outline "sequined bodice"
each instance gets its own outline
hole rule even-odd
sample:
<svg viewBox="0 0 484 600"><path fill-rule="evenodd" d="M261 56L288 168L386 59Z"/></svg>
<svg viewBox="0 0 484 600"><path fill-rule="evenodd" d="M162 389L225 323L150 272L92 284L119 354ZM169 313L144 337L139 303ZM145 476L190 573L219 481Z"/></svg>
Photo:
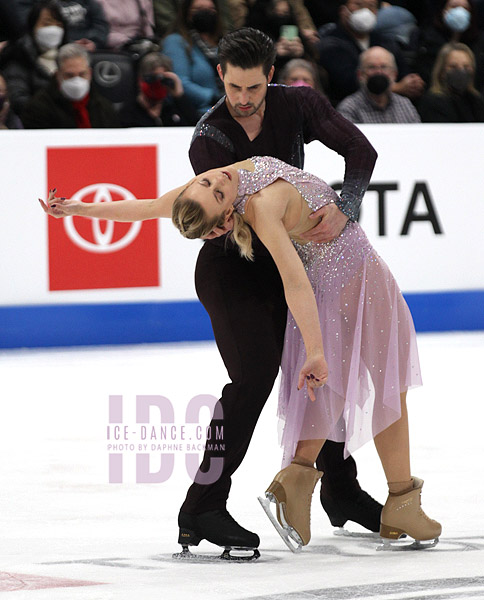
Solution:
<svg viewBox="0 0 484 600"><path fill-rule="evenodd" d="M255 157L249 158L254 165L254 172L243 169L238 170L239 177L238 192L234 207L240 214L244 214L247 201L250 196L260 191L280 178L291 184L297 189L312 211L316 210L329 203L335 201L338 197L335 191L323 181L317 177L272 157Z"/></svg>
<svg viewBox="0 0 484 600"><path fill-rule="evenodd" d="M309 278L313 286L317 287L321 281L325 280L325 285L330 287L330 282L339 277L341 272L345 272L349 278L359 260L356 256L368 256L372 250L371 246L362 229L356 222L348 221L340 235L331 241L326 243L304 242L291 236L293 244L304 265ZM335 191L323 181L317 177L272 157L254 157L250 159L255 167L253 173L244 169L239 170L238 194L234 206L239 214L244 214L247 201L254 194L263 189L280 178L292 184L299 192L311 210L314 211L329 203L334 202L338 197Z"/></svg>

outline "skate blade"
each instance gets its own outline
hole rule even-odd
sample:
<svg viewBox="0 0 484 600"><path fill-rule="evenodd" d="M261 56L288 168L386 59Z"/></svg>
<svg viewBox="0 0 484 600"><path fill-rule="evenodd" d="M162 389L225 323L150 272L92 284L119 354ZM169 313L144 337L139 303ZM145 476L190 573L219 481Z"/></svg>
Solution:
<svg viewBox="0 0 484 600"><path fill-rule="evenodd" d="M225 548L221 555L197 554L192 553L187 546L182 546L182 552L172 554L172 558L176 560L182 560L187 562L200 563L225 561L240 562L248 562L256 560L260 557L260 553L257 548L253 548L225 547ZM233 550L237 552L244 552L251 551L253 555L241 554L230 554Z"/></svg>
<svg viewBox="0 0 484 600"><path fill-rule="evenodd" d="M382 541L378 532L354 532L346 530L344 527L339 527L333 531L333 535L340 537L361 538L368 539L372 539Z"/></svg>
<svg viewBox="0 0 484 600"><path fill-rule="evenodd" d="M284 542L291 552L296 553L300 552L302 547L301 541L298 535L293 528L291 528L286 522L285 527L281 526L277 519L273 514L270 507L271 501L269 498L258 497L258 500L272 524Z"/></svg>
<svg viewBox="0 0 484 600"><path fill-rule="evenodd" d="M381 538L382 543L375 549L378 551L396 551L423 550L432 548L436 546L439 542L439 538L435 538L434 540L423 541L415 540L411 543L402 542L399 540L391 540L387 538Z"/></svg>

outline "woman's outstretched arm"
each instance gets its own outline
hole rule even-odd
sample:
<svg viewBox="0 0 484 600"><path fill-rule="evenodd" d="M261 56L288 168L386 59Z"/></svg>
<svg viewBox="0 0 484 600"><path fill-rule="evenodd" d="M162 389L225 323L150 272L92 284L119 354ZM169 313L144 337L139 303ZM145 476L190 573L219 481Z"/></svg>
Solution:
<svg viewBox="0 0 484 600"><path fill-rule="evenodd" d="M55 190L50 190L47 202L38 199L44 211L49 215L58 218L74 215L125 222L129 222L160 218L170 218L174 201L188 184L185 184L167 192L156 199L134 200L123 200L111 202L88 203L65 198L55 198Z"/></svg>

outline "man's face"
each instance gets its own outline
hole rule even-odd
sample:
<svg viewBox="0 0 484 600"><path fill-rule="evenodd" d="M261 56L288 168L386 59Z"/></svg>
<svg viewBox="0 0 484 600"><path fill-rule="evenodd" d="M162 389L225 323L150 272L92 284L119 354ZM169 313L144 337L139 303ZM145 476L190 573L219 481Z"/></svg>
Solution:
<svg viewBox="0 0 484 600"><path fill-rule="evenodd" d="M268 84L272 79L274 71L274 67L272 67L267 78L264 74L262 66L249 69L243 69L232 65L228 63L226 67L225 76L219 64L217 68L220 76L224 84L227 104L232 115L238 117L247 117L251 116L264 107Z"/></svg>
<svg viewBox="0 0 484 600"><path fill-rule="evenodd" d="M81 57L77 57L73 58L69 58L63 61L58 71L58 77L59 81L70 79L76 77L81 77L87 79L89 82L91 79L91 70L89 65L85 59Z"/></svg>
<svg viewBox="0 0 484 600"><path fill-rule="evenodd" d="M396 82L397 72L392 55L384 49L375 47L367 51L360 70L358 71L358 75L360 82L367 83L369 77L379 74L384 74L389 78L391 82Z"/></svg>

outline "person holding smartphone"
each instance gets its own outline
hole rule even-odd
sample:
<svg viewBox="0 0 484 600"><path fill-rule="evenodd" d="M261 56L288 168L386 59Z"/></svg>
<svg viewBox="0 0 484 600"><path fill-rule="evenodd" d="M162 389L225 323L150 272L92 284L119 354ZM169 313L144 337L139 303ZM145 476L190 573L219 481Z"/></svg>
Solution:
<svg viewBox="0 0 484 600"><path fill-rule="evenodd" d="M121 126L128 127L194 126L198 119L198 114L190 101L186 96L181 80L172 70L171 59L156 52L152 52L145 55L140 61L138 73L138 93L136 98L125 104L122 108L120 114Z"/></svg>
<svg viewBox="0 0 484 600"><path fill-rule="evenodd" d="M276 76L286 63L295 58L304 58L310 60L315 58L312 48L315 40L301 32L298 23L292 4L287 0L270 0L265 2L255 3L249 10L247 25L260 30L267 34L274 41L276 52L275 68Z"/></svg>

